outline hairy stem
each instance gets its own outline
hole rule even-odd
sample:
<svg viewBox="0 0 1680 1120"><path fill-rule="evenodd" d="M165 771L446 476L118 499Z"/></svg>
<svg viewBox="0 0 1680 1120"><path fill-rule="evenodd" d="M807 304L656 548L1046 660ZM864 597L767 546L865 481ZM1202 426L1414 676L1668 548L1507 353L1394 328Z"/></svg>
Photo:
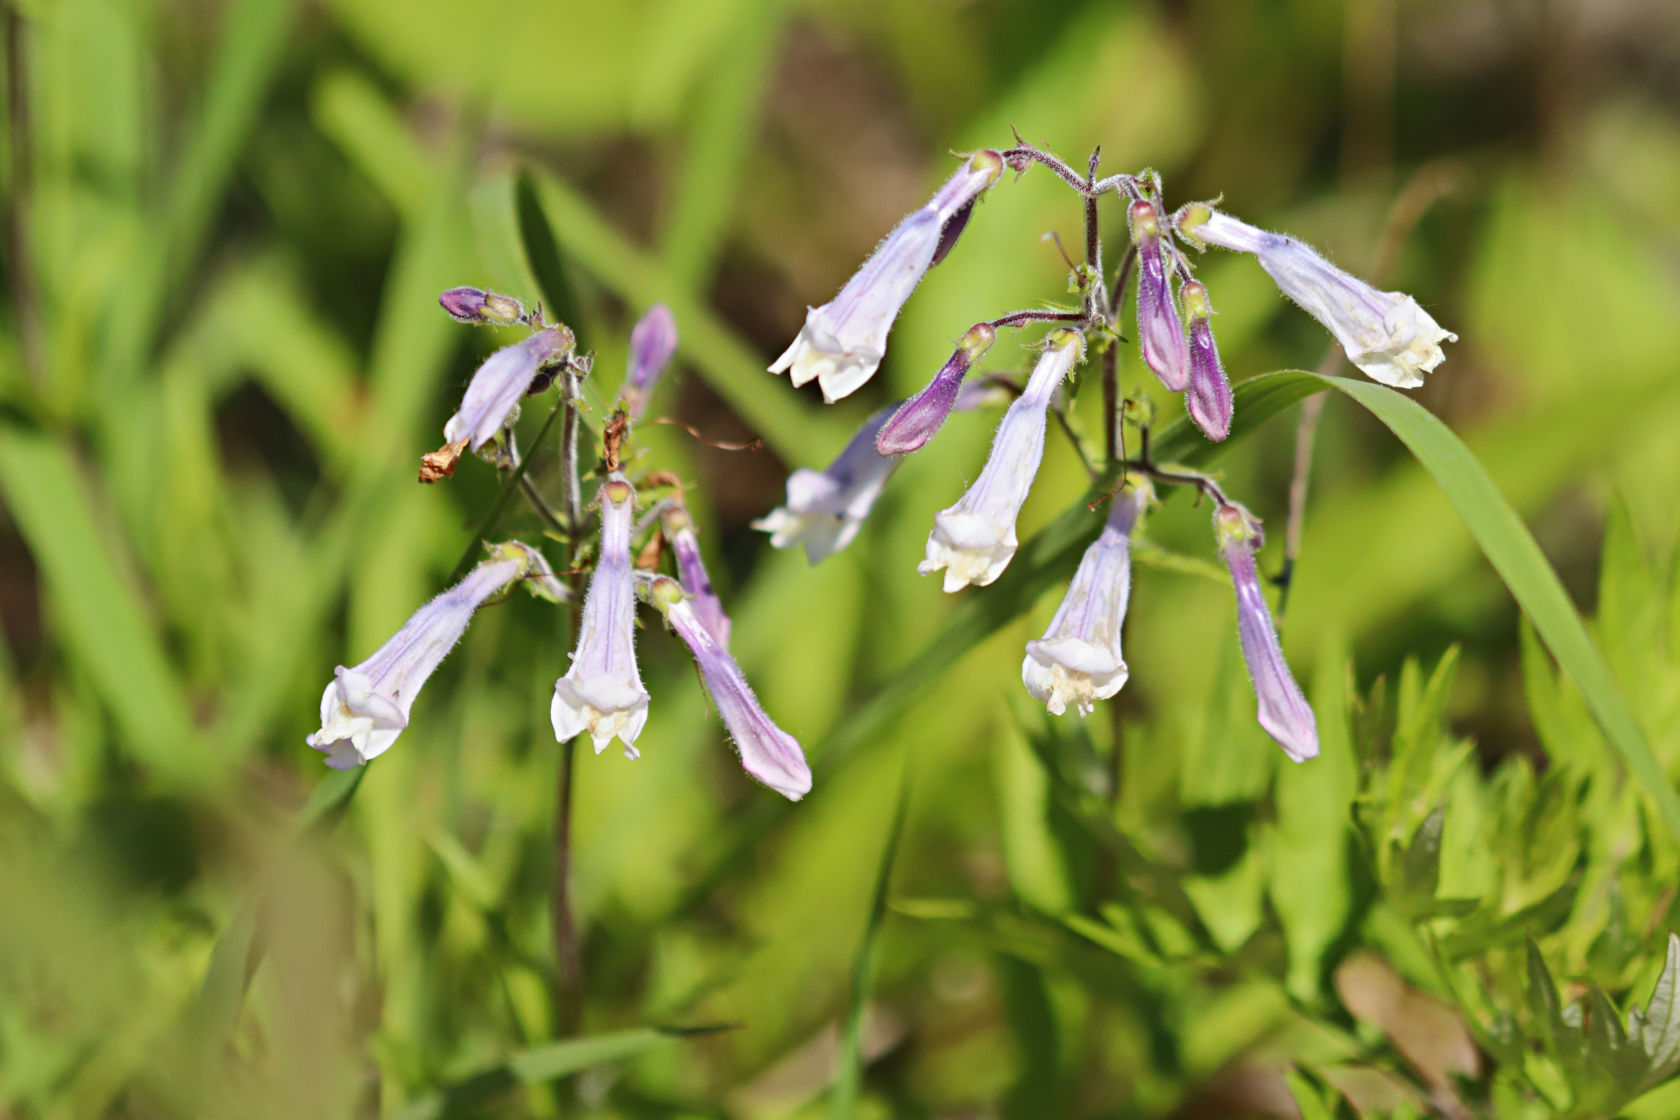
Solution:
<svg viewBox="0 0 1680 1120"><path fill-rule="evenodd" d="M556 1006L558 1032L562 1037L578 1034L582 1016L581 959L570 899L571 839L575 769L575 739L560 744L556 793L557 804L554 831L554 880L551 906L558 979ZM570 367L563 370L565 402L560 436L565 508L566 576L572 607L567 613L568 649L576 647L583 591L582 575L575 560L582 542L581 519L581 484L578 459L578 376Z"/></svg>

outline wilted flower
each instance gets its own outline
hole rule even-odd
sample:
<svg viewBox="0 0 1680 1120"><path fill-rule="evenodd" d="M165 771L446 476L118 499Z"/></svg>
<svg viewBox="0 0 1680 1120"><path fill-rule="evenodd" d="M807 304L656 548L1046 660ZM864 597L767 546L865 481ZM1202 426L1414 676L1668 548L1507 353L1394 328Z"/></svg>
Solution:
<svg viewBox="0 0 1680 1120"><path fill-rule="evenodd" d="M629 548L634 516L634 489L622 475L615 472L598 492L602 526L600 553L582 608L578 643L568 672L557 681L550 714L557 739L564 743L587 729L599 754L616 735L623 743L627 757L638 758L634 743L647 719L649 697L640 679L634 651L634 616L635 598Z"/></svg>
<svg viewBox="0 0 1680 1120"><path fill-rule="evenodd" d="M792 801L801 799L812 787L812 777L798 741L782 730L765 714L733 658L716 642L677 583L667 577L656 577L648 591L649 601L663 613L671 627L690 647L715 707L739 753L745 771Z"/></svg>
<svg viewBox="0 0 1680 1120"><path fill-rule="evenodd" d="M678 506L663 511L662 524L675 556L682 589L689 597L695 612L719 647L728 648L731 623L716 594L702 560L698 539L686 509Z"/></svg>
<svg viewBox="0 0 1680 1120"><path fill-rule="evenodd" d="M476 370L457 412L445 423L444 438L451 443L465 439L474 451L491 439L509 422L521 398L544 368L564 359L573 349L574 337L568 328L561 326L535 332L520 342L496 351Z"/></svg>
<svg viewBox="0 0 1680 1120"><path fill-rule="evenodd" d="M1116 496L1101 535L1086 550L1066 594L1042 639L1027 642L1021 677L1030 695L1045 703L1050 714L1062 715L1071 703L1083 717L1093 710L1095 701L1110 698L1127 682L1129 671L1123 657L1121 641L1131 582L1130 536L1153 493L1147 480L1133 479Z"/></svg>
<svg viewBox="0 0 1680 1120"><path fill-rule="evenodd" d="M523 320L525 312L519 301L507 296L470 287L456 287L440 294L439 303L450 316L464 323L511 325Z"/></svg>
<svg viewBox="0 0 1680 1120"><path fill-rule="evenodd" d="M790 474L786 483L787 501L752 526L771 535L771 545L781 550L802 544L812 565L847 546L855 537L900 460L881 456L876 449L877 435L897 406L892 404L871 416L825 472L801 467Z"/></svg>
<svg viewBox="0 0 1680 1120"><path fill-rule="evenodd" d="M1398 388L1416 388L1444 359L1442 340L1457 341L1457 335L1444 329L1407 294L1380 291L1337 268L1310 247L1294 238L1261 230L1202 204L1180 211L1180 228L1193 240L1253 254L1283 292L1327 328L1341 344L1350 361L1375 380Z"/></svg>
<svg viewBox="0 0 1680 1120"><path fill-rule="evenodd" d="M646 311L631 331L627 373L620 396L626 410L633 420L640 417L661 375L676 350L678 339L676 322L668 307L663 304L655 304Z"/></svg>
<svg viewBox="0 0 1680 1120"><path fill-rule="evenodd" d="M1258 525L1241 506L1223 505L1214 510L1214 525L1223 557L1231 573L1236 592L1240 643L1258 700L1258 722L1295 762L1302 762L1319 754L1314 714L1287 666L1259 579L1254 554L1260 535Z"/></svg>
<svg viewBox="0 0 1680 1120"><path fill-rule="evenodd" d="M1185 306L1189 318L1190 350L1190 381L1187 397L1188 411L1195 422L1212 441L1223 441L1229 434L1233 413L1233 398L1230 384L1221 364L1210 321L1213 311L1206 287L1197 281L1189 281L1182 286Z"/></svg>
<svg viewBox="0 0 1680 1120"><path fill-rule="evenodd" d="M1017 551L1016 520L1041 463L1049 405L1054 392L1083 354L1083 335L1064 328L1051 334L1022 395L1009 406L996 432L988 459L978 479L954 505L939 513L926 546L926 558L917 568L923 575L944 569L943 590L951 593L971 584L986 586L998 578Z"/></svg>
<svg viewBox="0 0 1680 1120"><path fill-rule="evenodd" d="M980 323L970 328L946 363L924 389L900 405L881 429L876 440L876 449L881 455L894 456L910 453L925 445L937 432L953 410L967 373L982 358L996 340L996 330L988 323Z"/></svg>
<svg viewBox="0 0 1680 1120"><path fill-rule="evenodd" d="M1145 362L1167 388L1175 392L1184 391L1189 382L1189 356L1184 329L1172 290L1169 270L1171 248L1170 239L1162 235L1158 211L1152 202L1138 201L1131 204L1128 212L1132 239L1137 251L1138 270L1137 321L1142 354Z"/></svg>
<svg viewBox="0 0 1680 1120"><path fill-rule="evenodd" d="M885 352L887 338L898 313L924 274L949 247L946 230L959 231L973 202L999 178L1003 165L1001 154L991 149L973 153L926 205L904 219L830 303L808 310L806 323L792 344L769 368L774 373L788 372L795 387L816 378L828 403L849 395L873 376Z"/></svg>
<svg viewBox="0 0 1680 1120"><path fill-rule="evenodd" d="M351 669L338 666L322 697L320 730L307 737L307 745L326 754L327 765L338 770L364 764L388 750L407 725L412 704L426 681L464 633L475 609L531 569L534 550L512 541L493 548L491 558L477 565L461 582L420 607L391 639L365 661Z"/></svg>

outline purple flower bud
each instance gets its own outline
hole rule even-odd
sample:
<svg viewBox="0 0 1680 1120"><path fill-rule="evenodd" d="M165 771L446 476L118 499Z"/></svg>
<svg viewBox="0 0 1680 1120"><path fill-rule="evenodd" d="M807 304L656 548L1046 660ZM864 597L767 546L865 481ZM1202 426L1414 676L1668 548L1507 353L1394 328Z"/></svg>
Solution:
<svg viewBox="0 0 1680 1120"><path fill-rule="evenodd" d="M640 417L662 373L676 350L678 339L677 327L673 315L665 304L655 304L647 310L631 331L627 374L620 396L632 420Z"/></svg>
<svg viewBox="0 0 1680 1120"><path fill-rule="evenodd" d="M811 790L812 777L798 741L777 726L763 711L735 660L717 643L675 581L659 576L648 590L649 601L663 612L670 626L690 648L717 711L739 753L744 768L751 776L795 802Z"/></svg>
<svg viewBox="0 0 1680 1120"><path fill-rule="evenodd" d="M425 604L374 655L353 668L336 667L335 678L326 688L321 701L321 729L306 738L307 745L326 754L326 765L338 770L364 764L388 750L408 724L410 710L423 685L464 633L475 609L531 569L536 552L523 544L511 542L493 548L492 557L475 567L462 581Z"/></svg>
<svg viewBox="0 0 1680 1120"><path fill-rule="evenodd" d="M1052 395L1084 353L1082 334L1063 328L1052 333L1022 395L1011 404L1000 422L986 463L978 479L954 505L940 512L927 542L925 558L917 570L924 575L944 569L943 590L951 593L971 584L985 586L996 580L1009 564L1018 547L1016 521L1042 460L1048 409Z"/></svg>
<svg viewBox="0 0 1680 1120"><path fill-rule="evenodd" d="M446 423L443 434L448 442L467 439L472 450L477 450L516 418L519 401L544 368L563 360L573 349L574 337L568 328L561 326L536 332L520 342L496 351L476 371L457 411Z"/></svg>
<svg viewBox="0 0 1680 1120"><path fill-rule="evenodd" d="M1190 349L1190 382L1187 398L1188 409L1192 418L1210 440L1223 441L1228 437L1233 414L1232 389L1221 364L1210 321L1213 312L1206 288L1197 280L1183 284L1182 292L1189 319Z"/></svg>
<svg viewBox="0 0 1680 1120"><path fill-rule="evenodd" d="M1236 591L1240 643L1257 697L1259 725L1280 744L1291 759L1299 763L1318 755L1315 715L1296 683L1285 660L1258 575L1254 554L1260 536L1258 523L1241 506L1225 505L1214 510L1214 527Z"/></svg>
<svg viewBox="0 0 1680 1120"><path fill-rule="evenodd" d="M665 511L662 516L663 528L675 555L681 587L690 598L696 614L716 643L724 649L728 648L731 623L716 594L702 560L698 539L687 511L679 506Z"/></svg>
<svg viewBox="0 0 1680 1120"><path fill-rule="evenodd" d="M802 544L812 565L847 546L855 537L900 460L880 455L876 449L877 436L896 404L874 413L826 470L796 469L788 478L786 503L752 524L754 528L771 534L771 545L779 550Z"/></svg>
<svg viewBox="0 0 1680 1120"><path fill-rule="evenodd" d="M1423 385L1424 376L1445 361L1441 341L1457 341L1457 335L1445 330L1406 293L1380 291L1339 269L1306 244L1288 236L1265 231L1201 204L1180 211L1179 225L1189 239L1255 255L1282 292L1328 329L1344 349L1349 360L1374 380L1396 387L1413 388Z"/></svg>
<svg viewBox="0 0 1680 1120"><path fill-rule="evenodd" d="M1110 698L1124 686L1130 673L1122 655L1121 640L1131 581L1130 538L1140 516L1153 495L1147 479L1131 480L1114 500L1102 533L1087 549L1064 598L1042 639L1028 641L1022 667L1022 680L1030 694L1045 703L1050 714L1062 715L1072 703L1083 717L1093 710L1095 701Z"/></svg>
<svg viewBox="0 0 1680 1120"><path fill-rule="evenodd" d="M634 489L622 475L614 471L598 493L602 527L600 554L583 603L578 642L569 671L557 681L550 714L557 740L564 743L587 729L598 755L616 735L621 741L629 758L639 757L634 743L646 722L649 698L639 676L634 647L635 588L630 559L630 541L634 517Z"/></svg>
<svg viewBox="0 0 1680 1120"><path fill-rule="evenodd" d="M829 304L809 309L805 326L787 350L768 368L772 373L788 372L795 387L817 379L827 403L849 395L873 376L885 352L887 338L898 313L937 256L945 234L958 215L997 180L1004 164L998 151L984 150L974 153L924 207L905 218Z"/></svg>
<svg viewBox="0 0 1680 1120"><path fill-rule="evenodd" d="M1137 323L1142 355L1146 363L1167 388L1175 392L1183 392L1189 384L1189 355L1184 328L1172 291L1169 272L1170 258L1170 239L1162 235L1159 215L1153 203L1138 200L1129 207L1131 234L1138 256Z"/></svg>
<svg viewBox="0 0 1680 1120"><path fill-rule="evenodd" d="M971 327L947 362L924 389L898 407L879 432L876 443L877 452L886 456L904 455L919 449L935 435L955 406L964 378L975 363L983 357L995 341L997 331L987 322Z"/></svg>
<svg viewBox="0 0 1680 1120"><path fill-rule="evenodd" d="M510 297L470 287L456 287L439 295L439 303L449 315L459 321L472 324L496 323L502 325L511 325L522 320L525 314L523 307L518 301Z"/></svg>

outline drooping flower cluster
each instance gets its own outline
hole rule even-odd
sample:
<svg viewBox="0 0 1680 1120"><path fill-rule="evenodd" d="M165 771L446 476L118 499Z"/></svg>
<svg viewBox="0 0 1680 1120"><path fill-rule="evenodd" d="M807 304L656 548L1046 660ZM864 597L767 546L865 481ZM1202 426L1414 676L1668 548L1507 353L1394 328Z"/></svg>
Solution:
<svg viewBox="0 0 1680 1120"><path fill-rule="evenodd" d="M512 434L521 400L557 384L570 433L565 444L575 455L580 380L591 371L593 357L576 353L573 333L509 297L473 288L456 288L439 296L443 310L462 323L529 327L527 338L494 352L472 377L459 408L444 426L445 446L423 457L420 479L430 483L451 475L465 451L478 452L504 472L504 491L521 490L545 522L568 542L570 557L594 556L584 594L564 585L537 548L514 540L500 544L452 588L422 607L378 652L353 669L338 668L322 699L321 729L307 738L335 769L364 765L389 748L405 727L417 693L465 631L475 610L517 584L577 612L576 644L566 671L556 681L550 712L554 733L562 743L588 733L597 754L616 738L633 760L651 705L635 656L637 601L648 602L693 652L700 675L749 775L794 801L812 789L801 745L766 716L728 649L730 623L702 561L698 537L674 476L657 470L634 476L625 469L623 451L678 346L676 322L663 304L650 308L631 333L627 371L611 415L599 434L604 456L591 510L598 510L599 532L591 533L584 508L555 509L527 475ZM638 488L672 491L658 500L640 524L636 512ZM563 489L576 493L580 472L575 459L563 463ZM677 578L657 572L667 559ZM647 547L634 551L637 536L645 535ZM872 435L865 448L875 458Z"/></svg>
<svg viewBox="0 0 1680 1120"><path fill-rule="evenodd" d="M1111 508L1043 638L1028 643L1021 676L1029 692L1056 715L1071 707L1085 715L1127 682L1120 635L1130 591L1131 538L1154 494L1150 482L1193 486L1215 500L1217 541L1236 589L1240 642L1258 698L1259 724L1298 762L1318 753L1313 716L1283 657L1253 555L1262 539L1259 522L1207 475L1154 463L1146 452L1127 459L1121 441L1124 416L1146 431L1153 408L1136 385L1137 408L1121 398L1115 357L1127 281L1136 274L1135 334L1143 364L1171 394L1182 394L1188 418L1212 441L1224 441L1232 430L1234 395L1214 340L1212 300L1185 249L1211 245L1254 255L1282 292L1322 324L1362 372L1390 386L1415 387L1443 361L1442 341L1456 339L1406 294L1383 292L1336 268L1300 241L1248 225L1203 202L1167 210L1159 176L1151 171L1097 178L1095 155L1085 173L1017 137L1016 147L972 153L926 205L905 218L830 303L809 310L803 329L770 371L791 370L795 386L817 378L828 403L858 390L879 368L893 323L923 275L946 255L1002 169L1048 168L1085 199L1087 260L1072 271L1081 307L1019 311L972 325L923 391L875 413L828 470L798 469L788 479L787 502L756 523L779 549L803 544L813 564L852 542L892 474L897 458L927 446L975 380L966 381L1006 327L1050 324L1033 369L1002 416L981 474L957 502L936 514L919 572L942 572L945 592L991 584L1004 573L1018 549L1017 522L1043 458L1050 415L1058 416ZM1064 388L1090 350L1104 355L1106 464L1095 467L1065 414ZM1111 192L1124 200L1130 245L1112 289L1102 267L1095 201Z"/></svg>

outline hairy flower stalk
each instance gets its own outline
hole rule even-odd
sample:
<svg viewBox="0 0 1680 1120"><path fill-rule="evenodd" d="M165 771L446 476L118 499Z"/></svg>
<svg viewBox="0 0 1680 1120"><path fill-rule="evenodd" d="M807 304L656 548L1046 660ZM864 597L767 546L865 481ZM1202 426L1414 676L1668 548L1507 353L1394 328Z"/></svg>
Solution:
<svg viewBox="0 0 1680 1120"><path fill-rule="evenodd" d="M888 335L899 312L925 273L951 247L945 233L959 233L975 200L996 182L1004 166L1000 153L988 149L973 153L926 205L904 219L830 303L809 309L805 325L788 349L768 368L772 373L788 372L795 387L817 379L827 403L847 397L872 377L884 356Z"/></svg>
<svg viewBox="0 0 1680 1120"><path fill-rule="evenodd" d="M465 439L472 450L477 450L511 422L520 400L543 370L563 360L573 349L574 336L568 328L560 326L538 331L520 342L497 351L482 364L474 375L456 413L445 424L444 435L449 444Z"/></svg>
<svg viewBox="0 0 1680 1120"><path fill-rule="evenodd" d="M661 515L662 525L675 557L681 586L690 598L694 611L718 646L728 649L731 623L714 589L702 559L698 539L687 509L677 506L665 510Z"/></svg>
<svg viewBox="0 0 1680 1120"><path fill-rule="evenodd" d="M1128 213L1132 239L1137 251L1138 268L1137 325L1142 355L1145 362L1167 388L1175 392L1183 392L1189 384L1190 358L1183 325L1171 286L1171 239L1161 229L1160 216L1154 204L1145 200L1131 203Z"/></svg>
<svg viewBox="0 0 1680 1120"><path fill-rule="evenodd" d="M633 328L630 336L627 374L620 392L620 401L632 421L641 417L662 373L674 354L678 343L677 325L671 311L663 304L655 304L647 310Z"/></svg>
<svg viewBox="0 0 1680 1120"><path fill-rule="evenodd" d="M1049 403L1055 390L1083 355L1083 336L1077 331L1061 328L1050 335L1022 395L1009 406L995 434L989 457L978 479L956 503L936 515L936 524L927 541L925 558L917 570L924 575L944 569L943 590L952 593L970 584L984 586L994 582L1009 564L1018 547L1015 523L1042 460Z"/></svg>
<svg viewBox="0 0 1680 1120"><path fill-rule="evenodd" d="M1221 364L1210 321L1213 311L1206 287L1196 280L1183 284L1182 292L1189 321L1190 381L1187 397L1187 406L1192 419L1210 440L1223 441L1228 437L1233 414L1233 398L1230 384Z"/></svg>
<svg viewBox="0 0 1680 1120"><path fill-rule="evenodd" d="M1259 725L1276 740L1292 760L1300 763L1319 754L1315 716L1286 663L1257 572L1254 553L1261 539L1259 527L1247 510L1235 505L1222 505L1214 511L1214 525L1220 548L1236 589L1240 643L1257 697Z"/></svg>
<svg viewBox="0 0 1680 1120"><path fill-rule="evenodd" d="M980 361L996 340L996 329L988 323L980 323L970 328L946 363L924 389L900 405L881 429L876 440L876 450L883 456L899 456L918 450L934 436L955 408L964 379L974 364Z"/></svg>
<svg viewBox="0 0 1680 1120"><path fill-rule="evenodd" d="M321 729L306 738L307 745L326 754L326 765L338 770L364 764L388 750L408 724L410 710L423 685L463 635L476 608L531 570L536 553L523 544L511 542L493 547L491 558L473 568L462 581L425 604L372 656L352 669L338 666L321 699Z"/></svg>
<svg viewBox="0 0 1680 1120"><path fill-rule="evenodd" d="M803 545L811 565L846 547L855 537L900 460L880 455L876 448L877 435L897 406L892 405L873 414L826 470L797 469L788 476L786 503L752 524L754 528L771 534L771 545L779 550Z"/></svg>
<svg viewBox="0 0 1680 1120"><path fill-rule="evenodd" d="M1349 360L1375 381L1401 388L1416 388L1444 359L1441 341L1457 341L1457 335L1442 328L1409 294L1380 291L1339 269L1306 244L1288 236L1262 230L1200 203L1180 209L1177 227L1193 241L1254 254L1281 291L1326 327L1342 346Z"/></svg>
<svg viewBox="0 0 1680 1120"><path fill-rule="evenodd" d="M646 722L649 698L639 676L634 647L635 591L629 553L634 516L634 490L624 477L615 471L597 493L602 525L599 557L583 603L578 641L568 672L557 681L550 713L557 741L566 742L587 729L598 755L617 736L629 758L640 757L634 743Z"/></svg>
<svg viewBox="0 0 1680 1120"><path fill-rule="evenodd" d="M648 589L648 600L664 614L669 625L690 648L717 711L737 749L744 769L758 780L791 800L800 800L812 787L812 777L798 741L777 726L762 709L734 659L719 645L677 583L667 577L657 577Z"/></svg>
<svg viewBox="0 0 1680 1120"><path fill-rule="evenodd" d="M1072 705L1082 717L1092 712L1096 701L1111 698L1125 685L1129 672L1122 653L1122 631L1128 604L1131 578L1130 537L1153 494L1147 479L1134 478L1116 496L1100 536L1086 550L1066 594L1042 639L1028 641L1022 667L1022 680L1031 696L1045 703L1050 714L1061 715Z"/></svg>

